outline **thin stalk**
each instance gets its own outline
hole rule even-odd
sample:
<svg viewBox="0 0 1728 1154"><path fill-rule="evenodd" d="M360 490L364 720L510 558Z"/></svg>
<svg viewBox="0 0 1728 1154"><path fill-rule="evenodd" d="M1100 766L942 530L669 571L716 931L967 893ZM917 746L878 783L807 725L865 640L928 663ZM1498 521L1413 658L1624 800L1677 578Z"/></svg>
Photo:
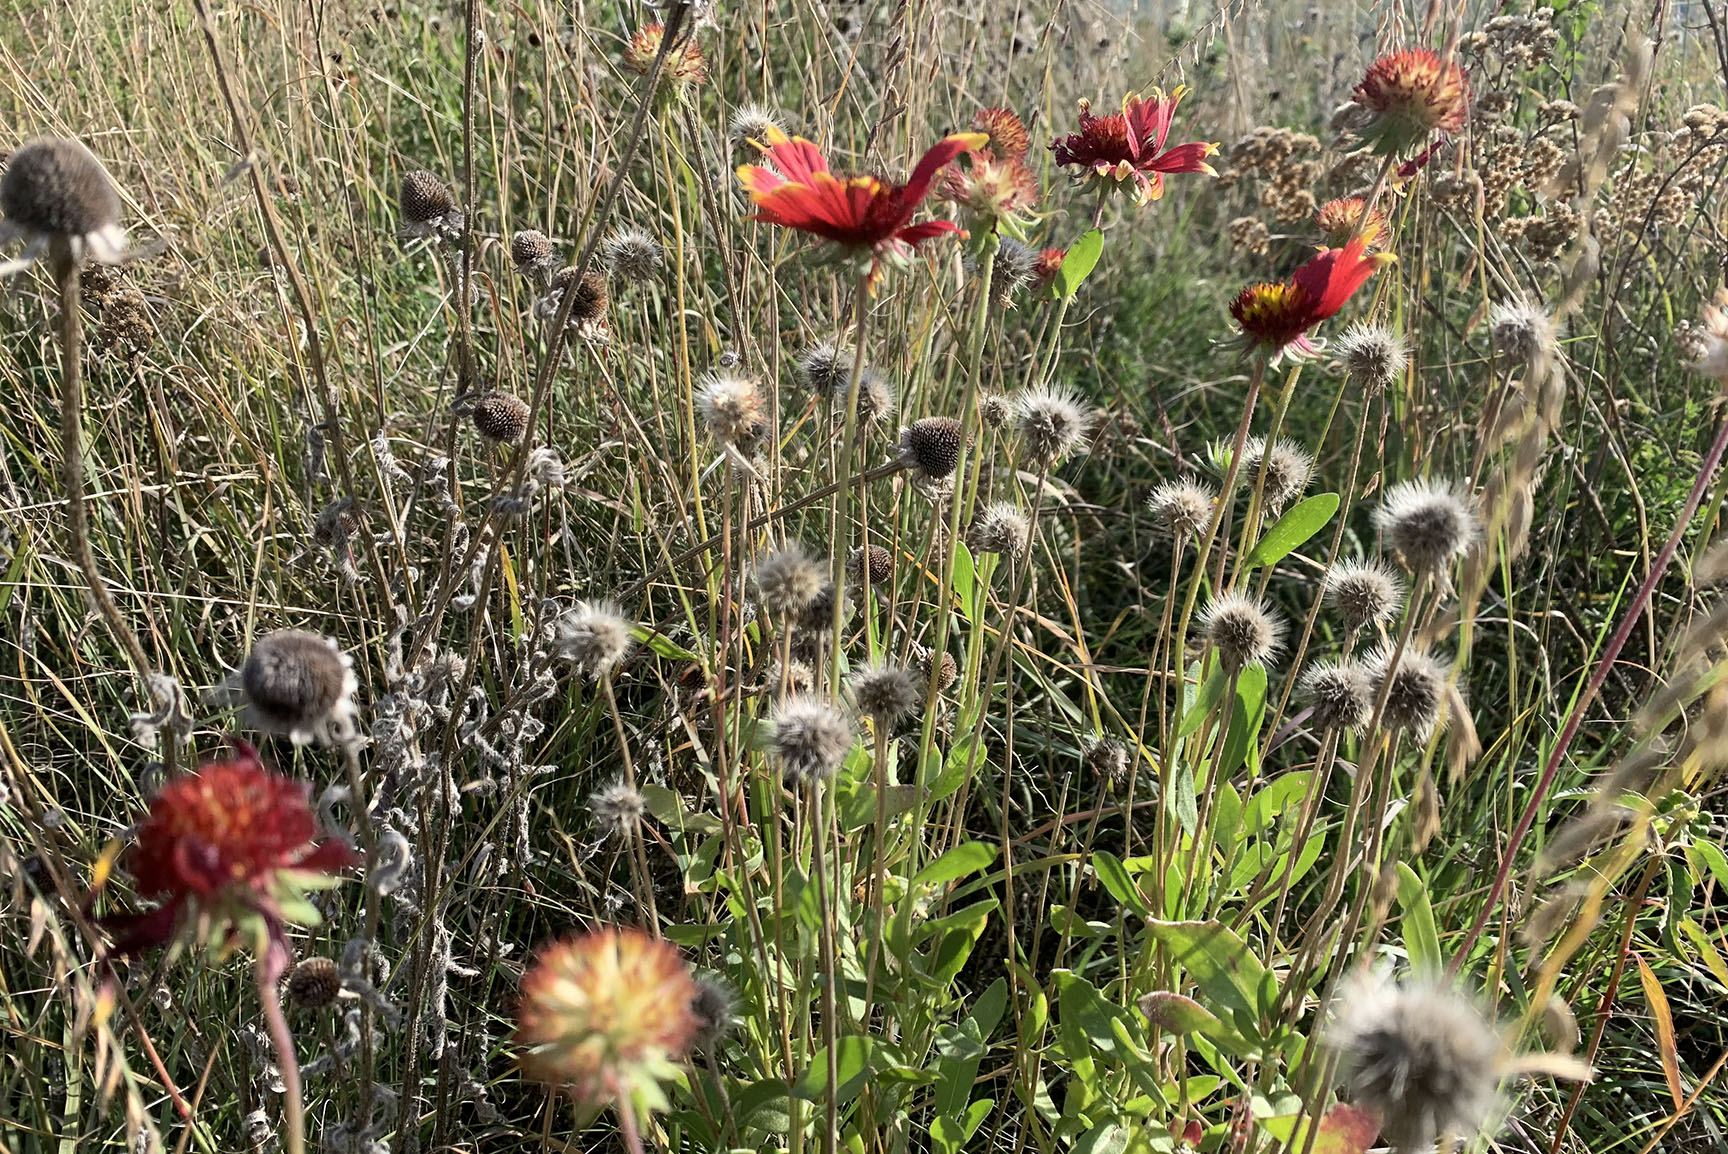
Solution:
<svg viewBox="0 0 1728 1154"><path fill-rule="evenodd" d="M276 976L270 973L270 968L261 957L254 967L257 988L269 1035L276 1053L283 1086L282 1098L284 1146L288 1154L305 1154L305 1144L301 1078L294 1042L278 996Z"/></svg>

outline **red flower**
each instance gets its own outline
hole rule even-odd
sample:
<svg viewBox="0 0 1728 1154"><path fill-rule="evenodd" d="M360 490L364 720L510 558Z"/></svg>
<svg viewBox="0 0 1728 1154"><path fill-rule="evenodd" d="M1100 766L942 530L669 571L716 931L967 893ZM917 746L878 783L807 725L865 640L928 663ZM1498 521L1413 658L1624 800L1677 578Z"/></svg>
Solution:
<svg viewBox="0 0 1728 1154"><path fill-rule="evenodd" d="M1328 246L1337 247L1344 246L1353 236L1360 235L1366 249L1372 250L1379 247L1386 238L1390 230L1386 215L1377 208L1369 208L1361 197L1348 197L1331 200L1320 206L1316 213L1316 223Z"/></svg>
<svg viewBox="0 0 1728 1154"><path fill-rule="evenodd" d="M119 953L130 953L171 941L183 914L191 910L199 918L199 936L217 945L247 927L257 932L262 958L285 965L288 956L282 924L317 917L300 892L323 883L319 875L328 875L357 862L348 844L338 840L316 841L317 823L309 802L309 787L266 770L251 745L237 740L233 759L204 765L197 773L168 783L155 797L126 863L142 896L161 899L161 904L148 914L110 920Z"/></svg>
<svg viewBox="0 0 1728 1154"><path fill-rule="evenodd" d="M1039 253L1034 275L1037 282L1042 288L1053 284L1067 254L1066 248L1053 247L1043 249Z"/></svg>
<svg viewBox="0 0 1728 1154"><path fill-rule="evenodd" d="M1360 235L1341 248L1323 249L1283 282L1254 284L1243 290L1232 303L1229 310L1241 327L1241 338L1247 346L1271 350L1273 363L1286 354L1298 360L1314 355L1319 349L1306 336L1315 325L1335 315L1362 284L1394 257L1386 253L1369 254Z"/></svg>
<svg viewBox="0 0 1728 1154"><path fill-rule="evenodd" d="M1366 121L1359 134L1381 155L1399 154L1427 140L1433 132L1456 133L1464 126L1468 109L1468 89L1462 68L1456 61L1444 60L1430 49L1416 48L1389 54L1376 60L1353 92L1353 100L1364 112Z"/></svg>
<svg viewBox="0 0 1728 1154"><path fill-rule="evenodd" d="M973 151L966 167L953 166L943 173L940 195L965 210L971 227L987 230L1001 226L1002 231L1017 238L1022 236L1024 226L1030 218L1028 211L1038 200L1038 190L1035 176L1022 155L1010 155L999 159L991 148Z"/></svg>
<svg viewBox="0 0 1728 1154"><path fill-rule="evenodd" d="M1030 139L1026 127L1019 117L1009 109L991 106L976 113L971 123L973 130L989 134L991 150L1007 158L1022 157L1030 148Z"/></svg>
<svg viewBox="0 0 1728 1154"><path fill-rule="evenodd" d="M1164 173L1216 173L1205 159L1217 151L1217 144L1196 142L1165 148L1175 111L1187 90L1179 86L1167 98L1161 89L1153 89L1149 100L1135 95L1125 99L1122 114L1096 117L1090 113L1090 101L1080 101L1080 130L1052 142L1051 147L1057 165L1080 165L1099 180L1125 181L1132 179L1136 186L1135 200L1138 205L1162 197Z"/></svg>
<svg viewBox="0 0 1728 1154"><path fill-rule="evenodd" d="M945 233L960 232L959 225L943 220L910 223L942 168L963 153L982 147L988 138L982 133L953 134L938 142L920 159L905 184L896 184L868 175L840 178L831 173L817 145L770 128L764 154L767 165L741 165L736 175L759 209L753 219L809 233L833 243L845 256L867 258L866 276L873 287L884 261L900 263L910 259L917 245Z"/></svg>

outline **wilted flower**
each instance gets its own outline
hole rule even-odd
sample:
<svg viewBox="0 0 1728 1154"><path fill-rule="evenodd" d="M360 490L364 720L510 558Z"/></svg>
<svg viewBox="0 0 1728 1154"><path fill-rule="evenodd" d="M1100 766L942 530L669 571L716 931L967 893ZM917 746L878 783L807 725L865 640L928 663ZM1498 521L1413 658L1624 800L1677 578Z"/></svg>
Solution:
<svg viewBox="0 0 1728 1154"><path fill-rule="evenodd" d="M1408 352L1404 339L1386 326L1364 322L1354 324L1335 342L1333 350L1350 381L1366 389L1381 389L1387 387L1403 375L1408 365Z"/></svg>
<svg viewBox="0 0 1728 1154"><path fill-rule="evenodd" d="M1463 71L1456 61L1442 59L1430 49L1416 48L1385 55L1374 62L1352 95L1356 104L1366 111L1365 123L1358 131L1379 155L1396 155L1426 143L1434 132L1454 134L1464 126L1468 110L1468 90Z"/></svg>
<svg viewBox="0 0 1728 1154"><path fill-rule="evenodd" d="M795 785L813 784L830 780L838 773L855 740L853 727L842 712L828 700L809 694L800 694L780 701L771 714L768 748L788 780Z"/></svg>
<svg viewBox="0 0 1728 1154"><path fill-rule="evenodd" d="M1341 247L1354 237L1360 235L1366 249L1371 251L1381 246L1390 234L1387 218L1378 208L1371 208L1360 196L1330 200L1316 210L1316 224L1329 247Z"/></svg>
<svg viewBox="0 0 1728 1154"><path fill-rule="evenodd" d="M512 394L495 390L482 395L475 403L471 418L475 427L482 437L495 443L518 444L528 431L530 415L527 404Z"/></svg>
<svg viewBox="0 0 1728 1154"><path fill-rule="evenodd" d="M1263 601L1236 593L1225 593L1213 598L1201 615L1200 623L1206 638L1217 652L1226 670L1232 672L1268 663L1279 650L1284 631L1284 623Z"/></svg>
<svg viewBox="0 0 1728 1154"><path fill-rule="evenodd" d="M1040 470L1052 469L1081 446L1090 422L1090 412L1067 391L1057 388L1041 387L1022 394L1016 401L1016 425L1023 449L1030 464Z"/></svg>
<svg viewBox="0 0 1728 1154"><path fill-rule="evenodd" d="M559 618L556 625L553 646L558 655L569 662L583 675L597 679L605 677L627 656L634 643L630 625L619 607L609 602L584 602L579 603Z"/></svg>
<svg viewBox="0 0 1728 1154"><path fill-rule="evenodd" d="M1381 626L1391 620L1402 607L1404 592L1402 581L1393 570L1378 560L1340 563L1328 571L1323 580L1323 595L1326 601L1339 615L1346 629L1353 632L1369 626Z"/></svg>
<svg viewBox="0 0 1728 1154"><path fill-rule="evenodd" d="M1153 89L1149 98L1130 96L1124 102L1122 114L1094 117L1089 100L1080 101L1079 131L1057 139L1050 145L1059 166L1081 166L1085 176L1102 181L1134 181L1134 201L1141 206L1162 196L1164 174L1187 173L1217 174L1205 160L1218 150L1216 143L1188 143L1165 149L1166 142L1177 107L1187 91L1179 86L1167 98L1161 89Z"/></svg>
<svg viewBox="0 0 1728 1154"><path fill-rule="evenodd" d="M1324 731L1361 728L1369 720L1374 702L1373 687L1368 675L1359 665L1327 662L1310 666L1303 676L1301 683L1302 692L1312 708L1310 718L1315 728Z"/></svg>
<svg viewBox="0 0 1728 1154"><path fill-rule="evenodd" d="M664 250L659 241L641 230L627 229L612 234L602 243L601 254L610 270L621 279L636 282L650 282L656 279L664 265Z"/></svg>
<svg viewBox="0 0 1728 1154"><path fill-rule="evenodd" d="M989 148L996 154L1007 158L1022 157L1030 148L1030 137L1021 118L1009 109L1001 107L990 107L981 110L974 115L970 127L975 131L987 134L989 138Z"/></svg>
<svg viewBox="0 0 1728 1154"><path fill-rule="evenodd" d="M1400 483L1389 490L1382 505L1375 511L1374 519L1387 544L1411 571L1417 573L1441 573L1473 543L1480 530L1471 501L1453 484L1424 480Z"/></svg>
<svg viewBox="0 0 1728 1154"><path fill-rule="evenodd" d="M1022 289L1035 282L1037 274L1038 254L1022 242L1012 237L1001 237L992 262L992 274L990 290L992 304L999 308L1013 308L1013 298Z"/></svg>
<svg viewBox="0 0 1728 1154"><path fill-rule="evenodd" d="M948 477L958 466L963 446L963 428L957 419L945 417L928 417L917 420L900 432L900 457L905 466L915 469L925 481L940 481Z"/></svg>
<svg viewBox="0 0 1728 1154"><path fill-rule="evenodd" d="M1286 355L1294 359L1307 359L1318 353L1318 346L1307 337L1311 328L1334 315L1375 272L1395 258L1386 253L1368 254L1360 236L1340 248L1324 249L1282 282L1254 284L1244 289L1232 303L1229 310L1240 326L1240 343L1270 353L1273 364Z"/></svg>
<svg viewBox="0 0 1728 1154"><path fill-rule="evenodd" d="M22 240L25 244L19 256L0 264L0 276L16 272L40 258L56 242L64 242L74 266L90 260L108 264L120 263L126 256L126 236L120 225L120 198L102 164L79 142L64 138L42 137L28 141L10 154L0 185L0 245Z"/></svg>
<svg viewBox="0 0 1728 1154"><path fill-rule="evenodd" d="M662 68L661 77L681 85L700 85L708 80L708 68L705 56L699 46L688 39L668 49ZM645 76L651 72L654 61L660 52L665 34L664 24L656 22L641 27L632 35L625 49L625 64L634 73Z"/></svg>
<svg viewBox="0 0 1728 1154"><path fill-rule="evenodd" d="M449 188L441 178L427 170L410 170L401 176L399 204L402 221L398 229L398 236L403 239L431 237L446 242L454 242L462 236L465 218Z"/></svg>
<svg viewBox="0 0 1728 1154"><path fill-rule="evenodd" d="M1148 508L1163 531L1172 538L1180 540L1196 536L1209 526L1215 509L1216 493L1207 487L1191 480L1180 480L1160 484L1148 497Z"/></svg>
<svg viewBox="0 0 1728 1154"><path fill-rule="evenodd" d="M279 630L256 640L241 668L237 680L246 700L245 721L260 731L287 735L296 744L347 740L354 733L355 696L358 686L351 659L330 638L300 630Z"/></svg>
<svg viewBox="0 0 1728 1154"><path fill-rule="evenodd" d="M873 719L879 727L889 728L923 703L923 689L906 669L882 665L867 665L853 673L850 679L850 688L853 702L859 713Z"/></svg>
<svg viewBox="0 0 1728 1154"><path fill-rule="evenodd" d="M799 618L821 593L827 579L825 571L813 561L800 544L790 543L758 559L755 566L755 580L758 600L769 613L783 619Z"/></svg>

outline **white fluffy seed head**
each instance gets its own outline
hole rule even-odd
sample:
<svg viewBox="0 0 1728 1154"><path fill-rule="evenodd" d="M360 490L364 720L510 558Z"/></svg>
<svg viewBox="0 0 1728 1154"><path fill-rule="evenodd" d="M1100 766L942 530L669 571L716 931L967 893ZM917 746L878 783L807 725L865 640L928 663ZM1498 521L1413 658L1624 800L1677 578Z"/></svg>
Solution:
<svg viewBox="0 0 1728 1154"><path fill-rule="evenodd" d="M101 163L77 140L42 136L15 149L7 160L5 174L0 180L0 211L16 230L41 235L83 239L119 227L120 198Z"/></svg>
<svg viewBox="0 0 1728 1154"><path fill-rule="evenodd" d="M1284 622L1261 600L1234 593L1226 593L1212 600L1200 618L1205 637L1213 646L1227 670L1238 671L1249 666L1264 665L1274 658L1280 648L1284 632Z"/></svg>
<svg viewBox="0 0 1728 1154"><path fill-rule="evenodd" d="M289 629L270 633L255 642L239 672L239 684L246 700L245 721L263 732L285 734L296 744L341 740L353 731L354 695L358 687L351 660L331 639L308 631Z"/></svg>
<svg viewBox="0 0 1728 1154"><path fill-rule="evenodd" d="M799 618L819 596L827 582L827 574L798 543L789 543L757 559L754 576L758 601L768 613L778 618L789 620Z"/></svg>
<svg viewBox="0 0 1728 1154"><path fill-rule="evenodd" d="M1083 747L1083 757L1086 766L1098 780L1108 783L1124 783L1129 775L1130 755L1125 745L1111 736L1093 736L1086 741Z"/></svg>
<svg viewBox="0 0 1728 1154"><path fill-rule="evenodd" d="M746 377L717 373L709 376L701 388L698 404L708 430L716 440L747 455L753 452L767 432L767 411L764 397L756 382Z"/></svg>
<svg viewBox="0 0 1728 1154"><path fill-rule="evenodd" d="M1052 469L1081 447L1091 422L1090 410L1066 390L1054 388L1038 388L1022 394L1016 399L1016 428L1028 463L1038 469Z"/></svg>
<svg viewBox="0 0 1728 1154"><path fill-rule="evenodd" d="M554 649L582 674L597 679L608 675L629 653L633 645L631 626L618 606L607 602L580 602L560 618L555 629Z"/></svg>
<svg viewBox="0 0 1728 1154"><path fill-rule="evenodd" d="M645 809L645 803L641 793L622 779L602 788L591 795L588 804L598 830L604 837L621 840L633 835L639 826Z"/></svg>
<svg viewBox="0 0 1728 1154"><path fill-rule="evenodd" d="M1407 646L1393 666L1393 647L1382 646L1371 653L1363 663L1377 695L1386 695L1380 725L1388 731L1406 731L1423 741L1448 719L1446 700L1449 667L1422 649Z"/></svg>
<svg viewBox="0 0 1728 1154"><path fill-rule="evenodd" d="M657 279L665 263L664 249L660 242L645 232L634 229L626 229L613 234L602 243L601 253L609 270L623 280L635 282L650 282Z"/></svg>
<svg viewBox="0 0 1728 1154"><path fill-rule="evenodd" d="M772 712L770 722L769 749L788 781L795 785L814 784L829 781L838 773L855 739L853 727L839 708L827 699L810 694L801 694L782 700Z"/></svg>
<svg viewBox="0 0 1728 1154"><path fill-rule="evenodd" d="M1310 666L1302 676L1301 689L1311 708L1310 720L1314 728L1323 731L1358 729L1369 721L1374 701L1372 682L1364 669L1357 664L1324 662Z"/></svg>
<svg viewBox="0 0 1728 1154"><path fill-rule="evenodd" d="M1521 298L1494 304L1489 317L1490 336L1496 355L1518 362L1527 363L1554 355L1559 347L1553 318L1539 306Z"/></svg>
<svg viewBox="0 0 1728 1154"><path fill-rule="evenodd" d="M1402 608L1405 590L1401 577L1386 564L1376 559L1339 562L1324 575L1323 596L1326 602L1339 616L1346 629L1353 632L1371 626L1381 626L1390 621Z"/></svg>
<svg viewBox="0 0 1728 1154"><path fill-rule="evenodd" d="M1404 375L1409 361L1407 346L1403 337L1384 325L1360 322L1351 327L1334 342L1333 350L1348 379L1358 386L1372 390L1383 389Z"/></svg>
<svg viewBox="0 0 1728 1154"><path fill-rule="evenodd" d="M979 395L977 405L981 423L986 428L994 430L1004 428L1014 416L1014 404L1011 398L1005 394L997 392L986 392Z"/></svg>
<svg viewBox="0 0 1728 1154"><path fill-rule="evenodd" d="M896 410L896 395L892 383L880 373L866 366L859 378L857 409L858 420L865 424L879 423L892 417ZM843 421L849 399L850 383L850 366L840 376L831 397L835 418Z"/></svg>
<svg viewBox="0 0 1728 1154"><path fill-rule="evenodd" d="M1264 438L1254 437L1245 444L1242 464L1239 473L1240 482L1249 489L1259 483L1264 468L1263 504L1274 513L1284 508L1307 488L1313 472L1313 458L1301 446L1290 440L1281 438L1269 445Z"/></svg>
<svg viewBox="0 0 1728 1154"><path fill-rule="evenodd" d="M781 128L780 119L777 113L759 104L746 103L735 109L728 125L729 135L735 146L747 146L752 143L766 144L771 130Z"/></svg>
<svg viewBox="0 0 1728 1154"><path fill-rule="evenodd" d="M1216 494L1211 488L1190 480L1180 480L1160 484L1148 497L1147 505L1162 532L1173 539L1179 540L1196 536L1209 526L1215 510Z"/></svg>
<svg viewBox="0 0 1728 1154"><path fill-rule="evenodd" d="M883 665L867 665L852 674L849 685L854 705L860 714L870 717L882 728L890 727L916 709L923 701L922 688L911 672L902 668Z"/></svg>
<svg viewBox="0 0 1728 1154"><path fill-rule="evenodd" d="M1444 482L1420 480L1401 483L1391 488L1373 517L1386 543L1413 573L1441 573L1454 561L1465 553L1478 536L1480 529L1472 504L1457 486Z"/></svg>
<svg viewBox="0 0 1728 1154"><path fill-rule="evenodd" d="M1030 543L1031 526L1028 516L1017 506L1010 502L996 502L985 507L977 513L967 535L967 543L975 554L999 554L1016 558L1024 555Z"/></svg>
<svg viewBox="0 0 1728 1154"><path fill-rule="evenodd" d="M842 393L849 385L851 369L855 359L855 351L827 342L821 342L806 348L799 356L795 366L797 378L804 386L820 396L831 397Z"/></svg>

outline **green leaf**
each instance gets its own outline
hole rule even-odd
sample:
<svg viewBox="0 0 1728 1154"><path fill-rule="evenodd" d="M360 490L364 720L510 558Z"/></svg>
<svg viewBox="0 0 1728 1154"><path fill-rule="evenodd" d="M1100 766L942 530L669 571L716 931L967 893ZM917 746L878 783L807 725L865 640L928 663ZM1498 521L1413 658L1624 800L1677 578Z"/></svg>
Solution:
<svg viewBox="0 0 1728 1154"><path fill-rule="evenodd" d="M658 656L692 662L699 660L695 653L678 645L668 637L658 631L643 625L633 625L630 629L633 638Z"/></svg>
<svg viewBox="0 0 1728 1154"><path fill-rule="evenodd" d="M1701 862L1705 871L1711 875L1719 886L1728 888L1728 855L1716 844L1705 841L1696 841L1686 847L1686 856L1693 860L1694 868Z"/></svg>
<svg viewBox="0 0 1728 1154"><path fill-rule="evenodd" d="M1177 767L1174 785L1174 811L1183 831L1191 837L1196 833L1198 821L1197 790L1192 768L1184 763Z"/></svg>
<svg viewBox="0 0 1728 1154"><path fill-rule="evenodd" d="M1263 721L1267 679L1264 667L1250 666L1241 671L1237 679L1237 700L1232 712L1230 728L1215 774L1214 781L1234 772L1244 761L1253 745Z"/></svg>
<svg viewBox="0 0 1728 1154"><path fill-rule="evenodd" d="M969 734L957 740L945 758L941 760L938 770L929 780L925 798L927 805L942 800L956 792L971 774L985 763L985 751L982 743L974 741ZM931 750L932 757L939 757L936 751Z"/></svg>
<svg viewBox="0 0 1728 1154"><path fill-rule="evenodd" d="M1404 861L1397 862L1398 881L1398 900L1401 911L1405 946L1413 969L1418 975L1437 976L1442 972L1443 965L1435 920L1424 883L1418 874Z"/></svg>
<svg viewBox="0 0 1728 1154"><path fill-rule="evenodd" d="M1338 494L1326 493L1307 498L1289 509L1255 546L1247 559L1246 566L1250 568L1274 564L1305 543L1329 522L1339 506L1340 500Z"/></svg>
<svg viewBox="0 0 1728 1154"><path fill-rule="evenodd" d="M1228 677L1221 665L1215 665L1200 686L1193 702L1183 716L1177 732L1177 738L1186 737L1197 731L1223 695L1228 683Z"/></svg>
<svg viewBox="0 0 1728 1154"><path fill-rule="evenodd" d="M1150 1023L1168 1032L1179 1034L1207 1033L1223 1027L1221 1020L1192 998L1166 991L1153 991L1142 996L1137 1004Z"/></svg>
<svg viewBox="0 0 1728 1154"><path fill-rule="evenodd" d="M975 561L968 547L963 542L957 543L953 579L953 588L961 609L969 624L977 625Z"/></svg>
<svg viewBox="0 0 1728 1154"><path fill-rule="evenodd" d="M994 861L999 851L999 846L969 841L957 845L923 868L913 879L913 886L943 884L964 878L989 867Z"/></svg>
<svg viewBox="0 0 1728 1154"><path fill-rule="evenodd" d="M1258 1016L1258 1000L1265 969L1233 931L1218 921L1188 922L1149 921L1147 930L1193 978L1207 999L1252 1018Z"/></svg>
<svg viewBox="0 0 1728 1154"><path fill-rule="evenodd" d="M710 834L719 832L724 828L719 819L713 815L694 810L682 801L676 792L664 786L645 783L638 787L646 809L656 819L672 830L685 830L699 834Z"/></svg>
<svg viewBox="0 0 1728 1154"><path fill-rule="evenodd" d="M1106 889L1118 902L1144 917L1150 916L1152 912L1135 882L1119 858L1105 851L1099 851L1093 854L1092 868Z"/></svg>
<svg viewBox="0 0 1728 1154"><path fill-rule="evenodd" d="M836 1040L835 1052L838 1056L838 1083L835 1095L836 1100L844 1102L856 1095L871 1071L872 1040L861 1036L845 1036ZM829 1088L829 1050L824 1046L813 1055L810 1065L791 1092L798 1098L809 1101L826 1100Z"/></svg>
<svg viewBox="0 0 1728 1154"><path fill-rule="evenodd" d="M1054 287L1058 297L1072 298L1080 286L1093 270L1098 262L1103 248L1103 235L1100 229L1094 227L1070 246L1059 267Z"/></svg>

